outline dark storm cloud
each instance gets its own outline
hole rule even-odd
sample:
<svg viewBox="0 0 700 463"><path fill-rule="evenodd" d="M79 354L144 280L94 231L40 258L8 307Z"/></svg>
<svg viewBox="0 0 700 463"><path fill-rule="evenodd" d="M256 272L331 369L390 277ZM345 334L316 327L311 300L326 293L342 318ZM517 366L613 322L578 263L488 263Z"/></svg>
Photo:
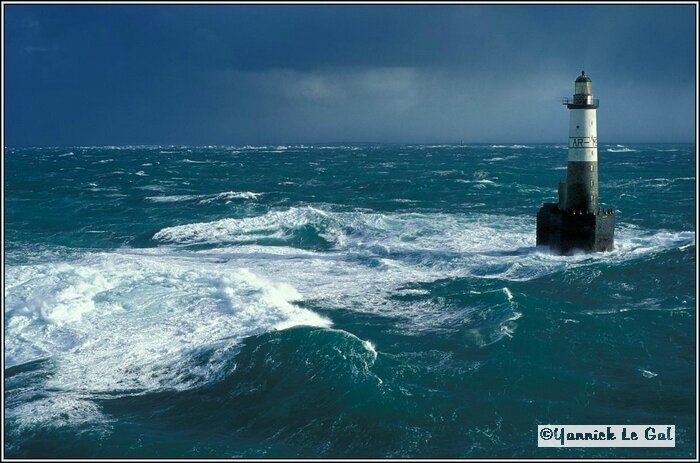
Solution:
<svg viewBox="0 0 700 463"><path fill-rule="evenodd" d="M565 138L568 117L558 100L572 92L572 82L583 66L592 75L596 96L601 98L600 137L612 141L691 141L694 134L695 33L694 6L452 5L445 6L269 5L85 6L5 5L6 144L84 144L161 143L203 144L334 141L558 141Z"/></svg>

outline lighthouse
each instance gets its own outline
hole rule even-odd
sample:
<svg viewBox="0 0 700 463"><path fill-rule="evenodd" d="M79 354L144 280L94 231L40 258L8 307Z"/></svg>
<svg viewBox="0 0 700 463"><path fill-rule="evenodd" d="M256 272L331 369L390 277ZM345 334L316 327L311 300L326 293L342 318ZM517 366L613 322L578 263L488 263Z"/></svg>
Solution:
<svg viewBox="0 0 700 463"><path fill-rule="evenodd" d="M570 115L569 124L567 175L566 181L561 181L558 187L559 199L558 203L545 203L537 214L536 242L538 246L543 245L549 246L552 251L559 254L570 254L578 250L585 252L611 251L614 246L614 209L599 209L598 178L598 146L596 112L600 101L593 98L591 79L582 72L575 81L573 98L564 98L563 103L569 110Z"/></svg>

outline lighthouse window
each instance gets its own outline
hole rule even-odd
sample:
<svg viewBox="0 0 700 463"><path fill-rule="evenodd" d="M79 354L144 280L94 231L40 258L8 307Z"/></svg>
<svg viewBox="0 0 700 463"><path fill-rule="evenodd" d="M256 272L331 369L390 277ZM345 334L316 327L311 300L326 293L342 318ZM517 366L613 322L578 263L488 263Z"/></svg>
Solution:
<svg viewBox="0 0 700 463"><path fill-rule="evenodd" d="M578 130L580 128L578 124L576 127Z"/></svg>
<svg viewBox="0 0 700 463"><path fill-rule="evenodd" d="M591 183L591 186L594 186L594 182L592 179L590 183Z"/></svg>
<svg viewBox="0 0 700 463"><path fill-rule="evenodd" d="M590 166L590 171L593 172L594 168L593 167L595 166L591 165Z"/></svg>

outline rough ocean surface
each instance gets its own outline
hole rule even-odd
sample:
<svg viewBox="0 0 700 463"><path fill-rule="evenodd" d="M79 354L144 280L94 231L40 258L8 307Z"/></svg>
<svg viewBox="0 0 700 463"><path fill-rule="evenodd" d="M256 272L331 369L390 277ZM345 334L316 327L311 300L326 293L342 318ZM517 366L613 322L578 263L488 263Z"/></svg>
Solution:
<svg viewBox="0 0 700 463"><path fill-rule="evenodd" d="M561 258L535 246L536 212L543 202L555 201L557 182L565 176L567 149L562 145L357 145L202 147L173 146L12 148L5 150L5 243L4 294L5 456L44 458L99 457L692 457L695 445L695 145L601 145L600 150L600 205L617 209L614 252ZM537 448L537 424L675 424L675 449Z"/></svg>

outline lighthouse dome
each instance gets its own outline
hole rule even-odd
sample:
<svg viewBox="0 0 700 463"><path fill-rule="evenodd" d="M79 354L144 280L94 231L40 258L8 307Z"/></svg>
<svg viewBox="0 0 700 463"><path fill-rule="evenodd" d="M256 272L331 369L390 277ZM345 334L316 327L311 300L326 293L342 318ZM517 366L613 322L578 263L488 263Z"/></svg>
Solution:
<svg viewBox="0 0 700 463"><path fill-rule="evenodd" d="M591 82L591 79L587 76L585 75L585 71L582 71L580 76L575 80L576 83L583 82Z"/></svg>

